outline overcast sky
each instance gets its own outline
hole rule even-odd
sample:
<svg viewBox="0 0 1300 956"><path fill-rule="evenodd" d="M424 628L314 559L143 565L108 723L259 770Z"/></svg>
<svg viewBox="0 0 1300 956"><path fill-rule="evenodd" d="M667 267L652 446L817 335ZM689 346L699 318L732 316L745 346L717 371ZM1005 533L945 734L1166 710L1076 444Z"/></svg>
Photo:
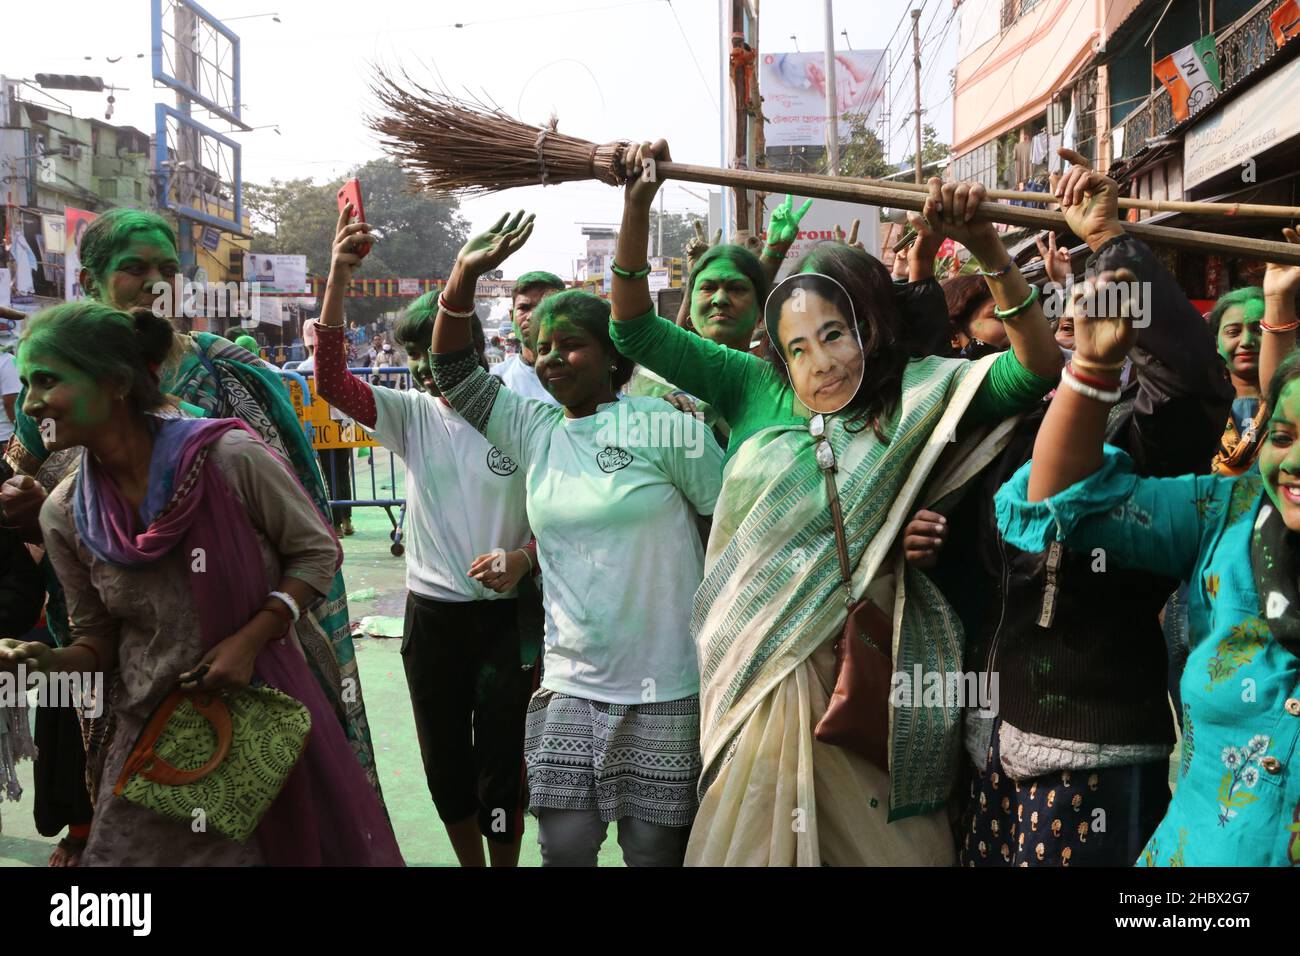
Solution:
<svg viewBox="0 0 1300 956"><path fill-rule="evenodd" d="M539 123L555 110L562 131L594 141L667 137L676 160L720 165L720 31L718 0L480 0L460 5L412 0L370 0L357 4L300 0L212 0L201 5L219 19L276 11L281 23L265 17L228 22L241 38L244 119L251 127L278 123L280 136L270 129L235 134L243 144L243 179L263 183L272 177L328 179L383 153L361 116L373 104L367 89L373 64L400 65L417 78L486 96L510 114ZM114 121L153 133L153 103L175 103L171 90L153 88L150 72L149 0L45 0L39 3L6 4L1 74L29 78L38 72L94 74L119 87ZM892 37L894 160L909 150L911 134L898 132L914 105L909 7L922 6L923 104L944 141L950 139L952 102L948 82L957 37L951 0L837 0L834 5L836 47L860 49L881 49ZM594 182L529 188L465 202L463 211L474 227L486 227L506 209L525 208L538 214L534 236L506 272L543 267L569 277L584 247L578 222L617 222L621 209L619 190ZM765 52L823 49L822 5L814 0L761 0L761 46ZM671 212L705 211L704 186L668 186L664 206ZM78 115L102 117L106 94L51 91ZM208 125L224 132L228 126L215 118ZM23 97L42 103L41 97L24 88Z"/></svg>

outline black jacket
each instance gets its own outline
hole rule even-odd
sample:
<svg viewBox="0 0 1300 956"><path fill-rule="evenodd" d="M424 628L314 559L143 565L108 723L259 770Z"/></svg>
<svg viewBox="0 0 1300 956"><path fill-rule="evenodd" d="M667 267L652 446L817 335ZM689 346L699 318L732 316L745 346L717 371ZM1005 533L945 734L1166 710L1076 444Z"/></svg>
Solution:
<svg viewBox="0 0 1300 956"><path fill-rule="evenodd" d="M992 495L1030 458L1047 403L1020 421L1009 444L951 520L955 546L945 555L943 572L952 579L955 563L964 572L973 562L984 572L967 591L963 616L968 626L967 669L987 669L999 675L999 715L1020 730L1060 739L1103 744L1172 743L1174 737L1167 695L1167 659L1158 614L1177 582L1144 572L1122 570L1103 555L1073 551L1058 544L1045 553L1026 553L1009 546L997 532ZM1135 373L1108 421L1107 441L1131 454L1140 475L1165 476L1207 472L1233 393L1205 322L1152 251L1138 240L1125 236L1108 242L1089 262L1090 273L1127 266L1150 290L1149 325L1140 329L1132 356Z"/></svg>

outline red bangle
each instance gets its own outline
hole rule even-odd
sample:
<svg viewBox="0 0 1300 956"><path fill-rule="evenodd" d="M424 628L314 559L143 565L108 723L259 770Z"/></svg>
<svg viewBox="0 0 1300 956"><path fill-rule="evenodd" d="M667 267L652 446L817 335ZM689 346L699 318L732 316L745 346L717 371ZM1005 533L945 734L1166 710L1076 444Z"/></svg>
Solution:
<svg viewBox="0 0 1300 956"><path fill-rule="evenodd" d="M1108 381L1092 376L1087 375L1080 373L1073 367L1073 362L1067 364L1067 370L1075 379L1081 383L1100 390L1109 391L1118 387L1123 376L1117 376L1114 381Z"/></svg>
<svg viewBox="0 0 1300 956"><path fill-rule="evenodd" d="M438 304L441 311L454 318L468 319L476 316L476 311L472 305L469 310L463 311L459 311L452 308L447 302L443 293L440 293L438 297Z"/></svg>
<svg viewBox="0 0 1300 956"><path fill-rule="evenodd" d="M1293 331L1300 327L1300 319L1289 323L1278 326L1272 326L1260 321L1261 330L1266 332L1281 333Z"/></svg>

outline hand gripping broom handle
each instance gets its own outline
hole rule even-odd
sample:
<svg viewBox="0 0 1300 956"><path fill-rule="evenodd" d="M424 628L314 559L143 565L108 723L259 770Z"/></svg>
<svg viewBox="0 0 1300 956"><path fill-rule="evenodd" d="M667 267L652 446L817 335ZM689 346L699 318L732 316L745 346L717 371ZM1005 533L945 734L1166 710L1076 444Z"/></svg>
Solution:
<svg viewBox="0 0 1300 956"><path fill-rule="evenodd" d="M924 193L878 186L864 181L855 182L842 177L828 177L771 171L725 169L673 162L657 162L654 174L660 178L770 192L787 192L809 197L920 211L927 199ZM1120 220L1126 232L1149 243L1232 257L1250 257L1281 264L1300 265L1300 246L1282 242L1214 233ZM980 205L980 213L991 221L1039 229L1068 230L1065 218L1060 212L986 201Z"/></svg>

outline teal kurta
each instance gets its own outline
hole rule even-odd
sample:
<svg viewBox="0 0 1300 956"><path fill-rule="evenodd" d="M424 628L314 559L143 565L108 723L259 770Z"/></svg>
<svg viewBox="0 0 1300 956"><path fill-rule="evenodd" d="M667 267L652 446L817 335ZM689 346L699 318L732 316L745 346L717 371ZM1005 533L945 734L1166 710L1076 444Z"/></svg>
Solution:
<svg viewBox="0 0 1300 956"><path fill-rule="evenodd" d="M1300 759L1296 753L1300 724L1300 660L1272 636L1251 569L1251 534L1265 496L1257 470L1239 477L1197 476L1140 478L1127 454L1107 445L1101 470L1044 502L1027 502L1029 462L998 492L995 503L999 528L1009 543L1025 551L1041 551L1058 538L1075 550L1101 549L1107 565L1145 569L1189 582L1188 608L1191 651L1181 680L1183 750L1172 803L1137 863L1148 866L1300 866Z"/></svg>

